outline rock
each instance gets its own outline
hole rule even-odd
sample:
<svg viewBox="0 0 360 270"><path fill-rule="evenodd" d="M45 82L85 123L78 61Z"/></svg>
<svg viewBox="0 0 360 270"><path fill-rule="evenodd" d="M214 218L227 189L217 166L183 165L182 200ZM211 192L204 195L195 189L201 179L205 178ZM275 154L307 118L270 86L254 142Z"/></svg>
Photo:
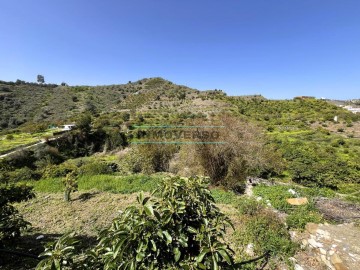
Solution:
<svg viewBox="0 0 360 270"><path fill-rule="evenodd" d="M333 265L342 263L342 261L338 254L334 253L336 254L333 254L330 258L330 260Z"/></svg>
<svg viewBox="0 0 360 270"><path fill-rule="evenodd" d="M307 247L308 246L308 242L305 238L304 240L303 238L301 246L302 249Z"/></svg>
<svg viewBox="0 0 360 270"><path fill-rule="evenodd" d="M303 198L291 198L287 199L287 202L292 205L303 205L308 203L308 199L305 197L301 197Z"/></svg>
<svg viewBox="0 0 360 270"><path fill-rule="evenodd" d="M36 237L36 240L39 240L44 238L44 235L40 235Z"/></svg>
<svg viewBox="0 0 360 270"><path fill-rule="evenodd" d="M334 264L335 269L338 270L350 270L342 263L336 263L338 264Z"/></svg>
<svg viewBox="0 0 360 270"><path fill-rule="evenodd" d="M310 245L314 247L315 248L322 248L323 246L324 245L320 243L315 241L314 239L309 239L308 241Z"/></svg>
<svg viewBox="0 0 360 270"><path fill-rule="evenodd" d="M254 256L254 249L253 251L254 245L251 243L250 242L247 246L246 250L244 251L250 256Z"/></svg>
<svg viewBox="0 0 360 270"><path fill-rule="evenodd" d="M297 235L296 231L291 231L290 229L289 234L291 238L291 239L295 239Z"/></svg>
<svg viewBox="0 0 360 270"><path fill-rule="evenodd" d="M324 255L326 255L327 251L325 249L321 248L319 249L321 254Z"/></svg>
<svg viewBox="0 0 360 270"><path fill-rule="evenodd" d="M295 264L294 270L304 270L304 268L298 264Z"/></svg>
<svg viewBox="0 0 360 270"><path fill-rule="evenodd" d="M317 229L316 232L319 236L324 237L326 239L330 239L330 235L329 232L325 231L326 230Z"/></svg>
<svg viewBox="0 0 360 270"><path fill-rule="evenodd" d="M315 234L318 228L318 224L312 223L307 223L305 227L308 232L312 234Z"/></svg>

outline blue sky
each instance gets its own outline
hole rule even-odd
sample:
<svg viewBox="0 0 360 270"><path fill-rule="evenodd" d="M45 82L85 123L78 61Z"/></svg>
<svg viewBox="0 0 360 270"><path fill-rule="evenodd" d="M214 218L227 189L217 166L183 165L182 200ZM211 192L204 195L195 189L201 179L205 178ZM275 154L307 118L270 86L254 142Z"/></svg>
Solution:
<svg viewBox="0 0 360 270"><path fill-rule="evenodd" d="M44 74L46 82L57 83L66 82L71 85L96 85L125 83L147 77L162 77L176 83L199 89L222 89L230 95L261 94L269 98L291 98L298 95L306 95L341 99L360 98L360 0L207 0L127 0L0 0L0 80L13 81L20 79L27 81L36 81L37 74Z"/></svg>

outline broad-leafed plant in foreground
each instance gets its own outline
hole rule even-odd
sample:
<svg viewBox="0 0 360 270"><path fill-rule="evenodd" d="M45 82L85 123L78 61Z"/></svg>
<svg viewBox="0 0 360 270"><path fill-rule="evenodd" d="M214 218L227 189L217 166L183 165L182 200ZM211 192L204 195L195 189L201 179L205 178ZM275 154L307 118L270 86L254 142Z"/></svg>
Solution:
<svg viewBox="0 0 360 270"><path fill-rule="evenodd" d="M74 233L66 233L56 241L47 245L44 252L38 255L45 258L37 265L36 270L55 270L68 269L72 269L75 247L74 245L78 242L74 238Z"/></svg>
<svg viewBox="0 0 360 270"><path fill-rule="evenodd" d="M201 178L187 178L174 177L165 180L155 193L159 198L144 197L141 193L138 198L141 207L129 207L117 218L113 222L112 226L100 234L101 240L98 246L105 251L103 256L105 264L105 269L161 269L219 269L224 264L232 264L232 252L224 242L226 224L231 224L228 218L223 215L215 205L211 194L207 187L207 183Z"/></svg>

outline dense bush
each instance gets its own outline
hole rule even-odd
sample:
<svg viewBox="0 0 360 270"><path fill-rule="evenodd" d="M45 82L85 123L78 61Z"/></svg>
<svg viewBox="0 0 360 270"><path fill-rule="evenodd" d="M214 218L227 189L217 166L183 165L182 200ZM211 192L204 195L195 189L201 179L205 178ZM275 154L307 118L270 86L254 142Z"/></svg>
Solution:
<svg viewBox="0 0 360 270"><path fill-rule="evenodd" d="M102 232L99 247L107 251L104 255L105 267L111 268L132 266L136 269L154 269L159 268L163 269L176 268L188 269L200 267L216 269L224 263L231 264L231 252L224 243L219 241L224 236L226 223L230 221L217 209L205 182L199 178L187 179L178 177L166 180L158 191L160 199L152 199L140 196L138 200L141 206L128 208L119 218L115 219L111 228Z"/></svg>
<svg viewBox="0 0 360 270"><path fill-rule="evenodd" d="M49 178L64 177L69 173L77 169L77 168L78 167L73 164L68 162L64 162L64 163L57 165L50 164L44 168L42 174L42 178Z"/></svg>
<svg viewBox="0 0 360 270"><path fill-rule="evenodd" d="M27 167L24 167L19 169L10 171L8 173L9 178L9 182L13 182L28 181L32 179L38 180L41 176L40 174L31 169Z"/></svg>
<svg viewBox="0 0 360 270"><path fill-rule="evenodd" d="M24 220L12 203L18 202L32 198L34 194L31 187L24 185L19 185L0 183L0 246L2 246L6 240L16 237L20 235L21 230L26 228L31 224Z"/></svg>
<svg viewBox="0 0 360 270"><path fill-rule="evenodd" d="M283 155L287 162L288 170L293 180L300 184L312 187L327 187L336 189L338 185L344 182L351 183L358 183L360 178L360 172L356 161L359 157L356 144L352 139L345 139L337 136L329 137L321 132L310 132L294 136L290 138L282 138L276 141ZM350 155L346 157L343 153Z"/></svg>
<svg viewBox="0 0 360 270"><path fill-rule="evenodd" d="M92 162L90 162L85 164L80 167L79 168L79 174L84 175L92 175L105 174L109 174L113 173L113 171L110 165L104 162L96 161Z"/></svg>
<svg viewBox="0 0 360 270"><path fill-rule="evenodd" d="M120 131L120 129L116 128L118 129L111 129L110 131L106 132L105 149L107 150L111 150L115 149L119 147L122 147L127 145L127 139L124 133Z"/></svg>
<svg viewBox="0 0 360 270"><path fill-rule="evenodd" d="M249 122L227 116L223 116L219 121L220 125L225 127L218 130L219 134L219 141L225 142L221 144L202 144L200 143L195 145L197 151L195 153L197 157L204 169L206 174L210 177L212 183L216 185L222 185L237 191L243 191L245 179L250 175L257 176L261 175L268 176L279 174L282 168L281 159L275 150L265 143L265 138L263 133L260 128Z"/></svg>
<svg viewBox="0 0 360 270"><path fill-rule="evenodd" d="M38 147L37 147L34 154L36 161L35 163L37 167L43 168L51 164L59 164L65 160L64 156L59 152L58 148L47 145L42 145Z"/></svg>
<svg viewBox="0 0 360 270"><path fill-rule="evenodd" d="M164 172L169 171L169 164L171 159L178 150L177 146L173 145L136 145L132 146L126 154L120 158L120 169L125 172L140 173L140 172L148 174L156 172Z"/></svg>

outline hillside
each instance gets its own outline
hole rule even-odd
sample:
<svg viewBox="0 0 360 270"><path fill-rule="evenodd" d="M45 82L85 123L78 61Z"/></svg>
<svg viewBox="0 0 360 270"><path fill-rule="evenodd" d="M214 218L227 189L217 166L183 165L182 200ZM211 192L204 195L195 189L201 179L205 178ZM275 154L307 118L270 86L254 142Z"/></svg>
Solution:
<svg viewBox="0 0 360 270"><path fill-rule="evenodd" d="M44 84L26 83L21 81L16 83L0 81L0 131L29 126L35 123L43 125L58 125L75 119L81 113L88 112L103 121L108 118L112 119L115 125L122 124L113 120L119 118L119 113L126 111L130 113L133 121L139 114L147 122L157 123L171 120L173 118L185 119L190 118L203 118L225 112L249 118L262 123L271 129L281 128L292 129L296 127L312 126L317 123L322 124L333 121L334 116L338 116L339 122L352 123L358 121L360 117L324 100L268 100L259 95L236 96L228 96L221 90L200 91L186 86L177 85L161 78L150 78L124 84L100 86L64 86Z"/></svg>
<svg viewBox="0 0 360 270"><path fill-rule="evenodd" d="M218 91L200 91L183 86L176 85L160 78L154 78L140 80L136 82L118 85L96 86L71 86L45 85L30 83L16 83L0 81L0 129L11 129L27 123L44 123L53 124L60 123L67 120L80 113L87 112L97 115L105 113L127 110L137 110L141 112L151 111L155 113L160 111L164 112L164 108L171 108L171 110L183 111L193 108L197 108L197 111L212 111L211 107L220 105L215 102L201 102L210 97L217 96L223 96L222 92Z"/></svg>

